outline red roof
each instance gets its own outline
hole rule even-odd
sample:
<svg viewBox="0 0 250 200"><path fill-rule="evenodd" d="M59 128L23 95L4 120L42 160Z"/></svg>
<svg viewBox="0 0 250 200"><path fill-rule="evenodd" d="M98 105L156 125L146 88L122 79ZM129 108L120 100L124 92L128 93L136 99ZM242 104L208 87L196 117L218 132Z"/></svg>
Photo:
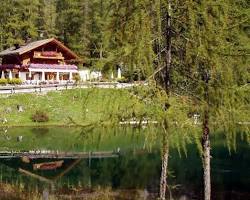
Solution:
<svg viewBox="0 0 250 200"><path fill-rule="evenodd" d="M28 43L24 45L22 45L18 48L12 47L1 52L0 53L0 57L2 57L8 55L12 55L14 54L21 55L25 53L35 49L49 43L54 43L57 45L67 53L73 59L79 59L79 57L71 50L62 43L56 39L55 38L52 38L48 39L40 40Z"/></svg>

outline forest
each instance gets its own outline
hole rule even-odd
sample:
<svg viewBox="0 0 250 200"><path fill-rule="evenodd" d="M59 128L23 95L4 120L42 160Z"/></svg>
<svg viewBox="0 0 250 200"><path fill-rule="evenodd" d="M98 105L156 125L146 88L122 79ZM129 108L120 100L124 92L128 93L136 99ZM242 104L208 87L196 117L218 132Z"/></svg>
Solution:
<svg viewBox="0 0 250 200"><path fill-rule="evenodd" d="M157 0L95 0L91 1L85 0L1 0L0 17L0 50L6 49L16 43L23 44L28 41L56 37L78 54L86 66L107 71L119 65L123 66L123 75L129 74L134 79L144 79L152 74L154 70L163 66L165 61L166 32L169 31L172 38L172 65L174 65L171 78L173 83L180 81L185 85L186 76L193 77L198 63L202 63L221 70L229 70L223 63L233 66L228 74L233 73L237 82L242 84L247 80L246 65L249 52L249 1L245 0L213 1L215 0L201 1L185 0L181 1L173 0L169 1ZM171 26L167 25L168 2L171 2Z"/></svg>

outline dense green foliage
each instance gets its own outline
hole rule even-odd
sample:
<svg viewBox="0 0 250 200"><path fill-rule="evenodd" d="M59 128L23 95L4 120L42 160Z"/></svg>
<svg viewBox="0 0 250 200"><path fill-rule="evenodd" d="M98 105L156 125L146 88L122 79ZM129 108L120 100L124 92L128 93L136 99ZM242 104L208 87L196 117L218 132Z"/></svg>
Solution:
<svg viewBox="0 0 250 200"><path fill-rule="evenodd" d="M21 79L17 78L14 78L10 79L0 79L0 85L6 85L8 84L13 85L20 85L22 83Z"/></svg>
<svg viewBox="0 0 250 200"><path fill-rule="evenodd" d="M170 73L171 95L179 95L192 105L189 109L185 109L184 114L202 113L202 105L209 105L213 114L213 121L220 119L231 124L240 121L247 121L248 116L246 112L249 108L249 48L249 1L245 0L236 1L232 0L215 2L214 0L202 1L186 0L180 1L174 0L170 1L152 0L112 0L108 1L100 0L15 0L1 0L0 13L0 50L4 49L16 43L23 43L28 39L34 40L53 36L58 38L80 55L88 66L106 71L109 76L111 71L121 65L123 76L129 79L137 80L151 78L157 81L157 86L161 86L164 81L165 73L164 67L166 62L166 41L170 36L166 34L170 29L172 62ZM155 89L149 88L147 94L154 93L153 99L159 103L159 97L164 105L168 101L166 96L162 95L160 88ZM171 17L171 27L166 26L166 18L168 12ZM205 73L209 74L209 84L207 88L204 79ZM207 89L209 90L209 101L204 96ZM151 76L155 70L160 72Z"/></svg>
<svg viewBox="0 0 250 200"><path fill-rule="evenodd" d="M165 20L169 1L151 0L112 0L108 1L100 0L18 0L1 0L0 17L0 51L16 43L25 43L28 39L35 40L55 36L79 54L89 66L107 71L115 69L118 65L122 66L124 74L135 79L143 79L152 73L153 69L163 65L165 57L164 53L166 24ZM216 2L212 0L204 2L198 2L191 0L178 1L172 0L171 4L173 48L173 61L174 69L172 73L172 82L179 85L186 86L188 77L196 78L197 67L204 64L211 69L220 66L219 72L227 73L227 79L236 78L238 83L244 83L249 76L246 72L247 60L249 53L249 2L245 0L237 1L222 1ZM233 67L229 68L224 67L225 61ZM232 76L230 70L234 70ZM189 85L193 86L188 79Z"/></svg>

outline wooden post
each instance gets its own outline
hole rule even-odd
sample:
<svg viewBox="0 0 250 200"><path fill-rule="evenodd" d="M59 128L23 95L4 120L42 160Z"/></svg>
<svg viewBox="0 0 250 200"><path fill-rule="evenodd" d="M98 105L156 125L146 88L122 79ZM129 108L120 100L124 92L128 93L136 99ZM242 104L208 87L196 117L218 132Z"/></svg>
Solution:
<svg viewBox="0 0 250 200"><path fill-rule="evenodd" d="M28 171L21 168L18 169L19 172L32 177L44 182L51 184L53 184L53 181L51 180L41 176Z"/></svg>

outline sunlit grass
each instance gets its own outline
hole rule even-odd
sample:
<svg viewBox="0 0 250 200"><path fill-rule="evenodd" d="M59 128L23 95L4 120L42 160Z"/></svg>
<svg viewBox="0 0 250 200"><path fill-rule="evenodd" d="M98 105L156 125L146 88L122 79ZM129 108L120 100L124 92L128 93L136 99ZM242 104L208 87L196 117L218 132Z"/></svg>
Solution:
<svg viewBox="0 0 250 200"><path fill-rule="evenodd" d="M128 108L132 108L136 104L138 108L140 104L141 104L136 98L132 97L127 90L109 89L76 89L74 90L51 92L44 94L18 94L6 96L0 96L0 118L6 118L8 121L7 125L12 126L56 125L72 125L72 121L81 124L85 124L95 122L102 120L110 120L110 113L122 111L126 111ZM38 123L32 122L31 117L37 109L47 113L49 117L49 122L43 123ZM17 105L23 106L25 112L18 112ZM143 110L148 108L144 105L141 105Z"/></svg>

